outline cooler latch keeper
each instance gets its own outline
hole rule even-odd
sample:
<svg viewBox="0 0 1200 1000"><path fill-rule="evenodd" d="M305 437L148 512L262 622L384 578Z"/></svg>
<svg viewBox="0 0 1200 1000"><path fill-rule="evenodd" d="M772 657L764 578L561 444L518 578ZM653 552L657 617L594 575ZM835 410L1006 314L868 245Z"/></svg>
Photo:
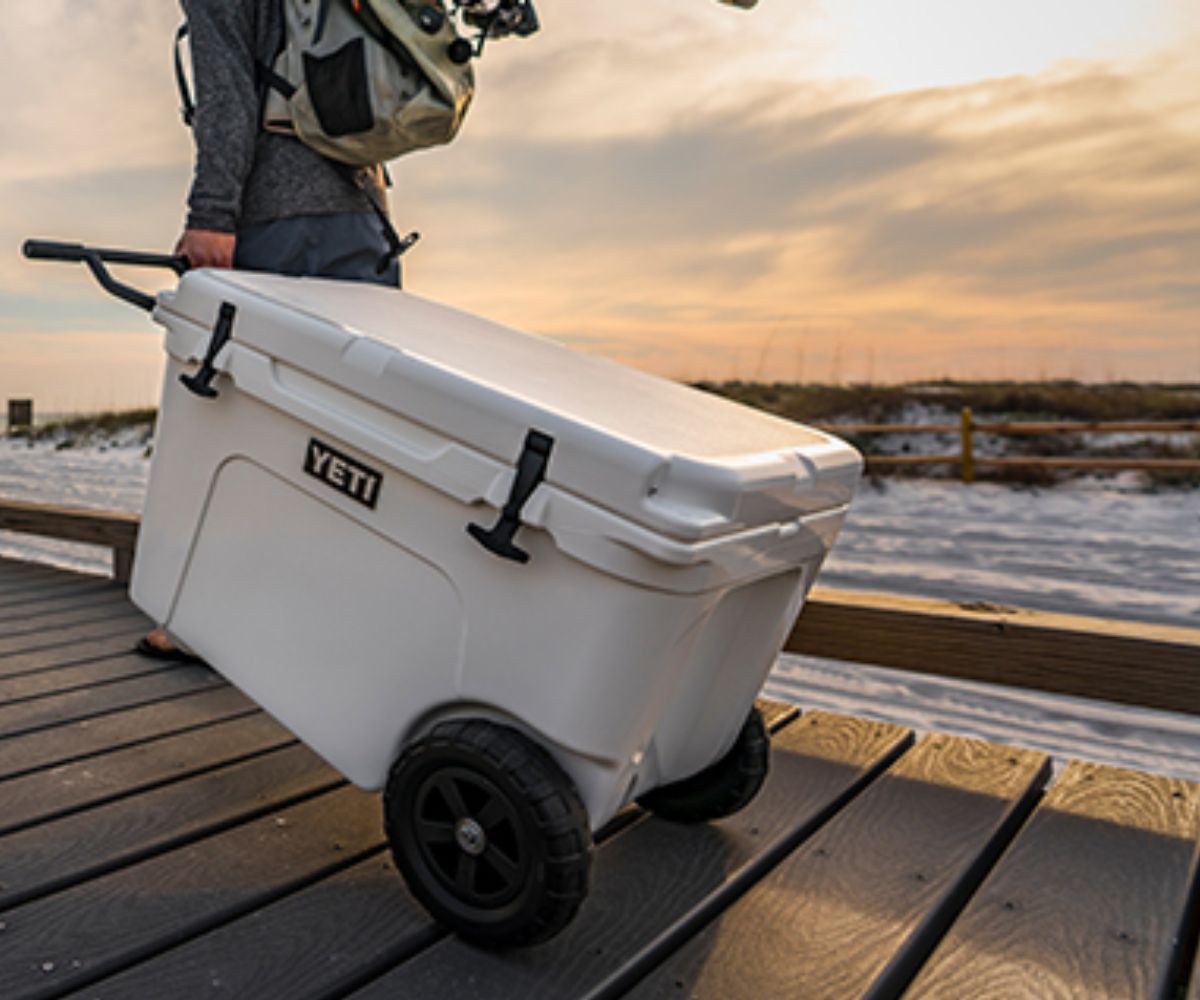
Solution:
<svg viewBox="0 0 1200 1000"><path fill-rule="evenodd" d="M231 337L236 307L228 302L222 302L201 366L194 374L180 374L180 382L193 393L205 398L217 398L218 392L211 384L218 372L214 364L217 355Z"/></svg>
<svg viewBox="0 0 1200 1000"><path fill-rule="evenodd" d="M537 431L529 430L517 466L516 475L508 498L495 525L490 530L473 523L467 526L468 534L495 555L524 564L529 561L529 553L513 544L513 539L521 524L522 509L536 488L544 479L554 439Z"/></svg>

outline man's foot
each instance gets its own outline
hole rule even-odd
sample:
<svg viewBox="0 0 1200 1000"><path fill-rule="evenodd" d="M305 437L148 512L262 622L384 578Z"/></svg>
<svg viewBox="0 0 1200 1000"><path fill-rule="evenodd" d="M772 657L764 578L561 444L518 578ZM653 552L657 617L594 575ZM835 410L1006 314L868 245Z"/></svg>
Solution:
<svg viewBox="0 0 1200 1000"><path fill-rule="evenodd" d="M133 651L140 655L160 661L190 664L200 664L204 662L193 654L172 643L162 629L155 629L139 640Z"/></svg>

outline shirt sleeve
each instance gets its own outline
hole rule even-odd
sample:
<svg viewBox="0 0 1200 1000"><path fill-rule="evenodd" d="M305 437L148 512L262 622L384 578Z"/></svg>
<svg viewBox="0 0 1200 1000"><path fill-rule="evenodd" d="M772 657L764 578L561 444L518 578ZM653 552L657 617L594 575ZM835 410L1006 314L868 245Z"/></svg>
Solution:
<svg viewBox="0 0 1200 1000"><path fill-rule="evenodd" d="M235 232L241 211L243 188L252 166L259 129L259 96L256 82L254 0L180 0L188 21L196 107L193 129L195 149L194 177L188 199L187 228Z"/></svg>

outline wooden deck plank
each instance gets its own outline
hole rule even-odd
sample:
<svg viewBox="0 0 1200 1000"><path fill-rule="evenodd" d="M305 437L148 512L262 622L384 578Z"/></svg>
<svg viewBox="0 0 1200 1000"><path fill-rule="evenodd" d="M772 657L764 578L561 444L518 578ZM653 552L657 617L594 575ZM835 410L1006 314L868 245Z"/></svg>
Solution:
<svg viewBox="0 0 1200 1000"><path fill-rule="evenodd" d="M128 604L128 595L119 587L107 586L67 594L62 597L45 597L9 607L0 607L0 631L6 631L6 626L36 618L41 619L45 617L81 611L85 607L109 607Z"/></svg>
<svg viewBox="0 0 1200 1000"><path fill-rule="evenodd" d="M187 693L178 697L134 707L23 735L17 740L0 741L0 778L6 778L148 742L154 739L219 720L232 718L254 710L256 706L235 688L227 685L207 690Z"/></svg>
<svg viewBox="0 0 1200 1000"><path fill-rule="evenodd" d="M93 986L90 994L110 1000L157 995L189 997L206 995L219 982L220 990L243 996L321 997L340 994L385 971L446 935L410 896L381 843L379 854L329 879L317 883ZM758 704L766 719L781 726L795 719L798 710L784 703L762 701Z"/></svg>
<svg viewBox="0 0 1200 1000"><path fill-rule="evenodd" d="M178 665L167 662L153 660L126 652L118 655L94 659L90 662L53 670L21 674L15 677L0 677L0 707L24 701L49 697L169 670Z"/></svg>
<svg viewBox="0 0 1200 1000"><path fill-rule="evenodd" d="M68 599L119 591L119 587L109 580L103 580L100 576L93 580L78 576L71 580L52 579L38 582L26 582L21 585L12 585L6 589L0 589L0 613L18 613L25 607L57 598Z"/></svg>
<svg viewBox="0 0 1200 1000"><path fill-rule="evenodd" d="M342 996L374 973L388 969L445 936L410 895L382 844L378 853L345 870L98 983L81 995L109 1000L143 1000L148 997L199 998L214 994L250 998L285 997L289 1000Z"/></svg>
<svg viewBox="0 0 1200 1000"><path fill-rule="evenodd" d="M77 582L87 575L39 562L33 562L0 556L0 590L12 587L18 587L33 581L62 580Z"/></svg>
<svg viewBox="0 0 1200 1000"><path fill-rule="evenodd" d="M355 993L355 1000L388 997L558 997L584 994L606 982L631 976L676 934L689 934L689 924L710 908L719 907L757 877L753 866L774 854L785 853L828 819L845 800L897 755L912 738L903 727L815 712L783 728L774 739L770 773L762 791L746 810L718 823L685 826L648 818L611 839L596 855L592 892L576 919L559 937L535 949L494 954L450 938Z"/></svg>
<svg viewBox="0 0 1200 1000"><path fill-rule="evenodd" d="M683 996L727 999L795 996L825 998L897 996L1032 808L1051 767L1044 754L937 734L928 736L711 925L663 963L629 995L641 999Z"/></svg>
<svg viewBox="0 0 1200 1000"><path fill-rule="evenodd" d="M105 595L79 602L73 606L69 603L55 610L48 610L0 623L0 638L9 639L41 635L53 635L62 629L98 622L129 621L135 617L139 620L145 620L139 613L133 610L122 596Z"/></svg>
<svg viewBox="0 0 1200 1000"><path fill-rule="evenodd" d="M0 796L5 804L0 817L0 835L41 822L192 777L241 759L292 744L296 739L264 712L251 713L60 766L12 779L0 779Z"/></svg>
<svg viewBox="0 0 1200 1000"><path fill-rule="evenodd" d="M49 695L39 698L0 705L0 740L10 739L22 733L90 718L182 694L199 691L227 683L219 675L201 665L176 665L149 674L116 680L110 683Z"/></svg>
<svg viewBox="0 0 1200 1000"><path fill-rule="evenodd" d="M345 783L343 778L307 748L298 744L146 792L134 799L122 799L0 837L0 854L4 859L4 877L0 892L0 910L7 910L129 863L282 807L293 801Z"/></svg>
<svg viewBox="0 0 1200 1000"><path fill-rule="evenodd" d="M56 643L49 643L41 648L0 657L0 678L4 679L87 664L112 656L131 652L135 643L146 631L144 622L140 621L124 626L119 626L108 635L89 637Z"/></svg>
<svg viewBox="0 0 1200 1000"><path fill-rule="evenodd" d="M70 625L62 625L43 630L16 629L0 635L0 658L26 653L47 651L60 647L65 643L104 638L125 630L148 630L152 625L145 616L129 607L105 612L94 613Z"/></svg>
<svg viewBox="0 0 1200 1000"><path fill-rule="evenodd" d="M1031 996L1072 998L1168 996L1174 990L1170 979L1176 967L1175 943L1182 929L1185 905L1196 873L1196 843L1200 828L1200 785L1088 763L1070 763L1029 822L944 939L907 995L912 997L981 998Z"/></svg>
<svg viewBox="0 0 1200 1000"><path fill-rule="evenodd" d="M360 861L382 843L382 818L378 797L350 788L341 788L279 812L129 866L6 912L3 959L0 963L0 995L9 1000L30 1000L54 996L117 972Z"/></svg>
<svg viewBox="0 0 1200 1000"><path fill-rule="evenodd" d="M120 587L106 576L95 576L27 563L5 563L0 566L0 607L35 595L66 594Z"/></svg>

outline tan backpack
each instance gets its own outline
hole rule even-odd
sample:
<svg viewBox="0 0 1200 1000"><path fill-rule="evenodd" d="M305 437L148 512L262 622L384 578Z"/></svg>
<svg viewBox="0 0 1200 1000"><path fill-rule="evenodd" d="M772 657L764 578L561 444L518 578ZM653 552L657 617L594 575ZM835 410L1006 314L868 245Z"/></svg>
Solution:
<svg viewBox="0 0 1200 1000"><path fill-rule="evenodd" d="M385 162L411 151L450 142L458 132L474 93L473 46L461 37L442 0L284 0L285 44L274 65L265 73L267 88L263 124L268 130L290 133L331 159L358 166Z"/></svg>
<svg viewBox="0 0 1200 1000"><path fill-rule="evenodd" d="M472 59L480 54L486 38L532 35L540 26L531 0L458 0L449 13L443 0L282 0L285 29L282 47L272 66L257 65L264 95L263 122L266 129L293 135L329 158L354 167L384 163L413 150L449 143L457 134L475 91ZM190 126L195 110L179 47L189 31L186 22L176 35L175 68L185 122ZM478 33L471 42L460 34L455 14Z"/></svg>

